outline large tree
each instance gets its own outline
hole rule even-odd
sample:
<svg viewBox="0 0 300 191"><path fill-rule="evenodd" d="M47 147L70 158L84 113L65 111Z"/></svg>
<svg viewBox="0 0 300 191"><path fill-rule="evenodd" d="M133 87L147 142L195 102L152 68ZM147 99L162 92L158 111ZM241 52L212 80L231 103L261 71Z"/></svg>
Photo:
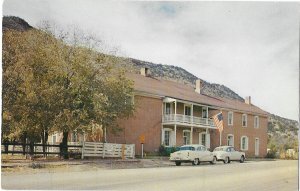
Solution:
<svg viewBox="0 0 300 191"><path fill-rule="evenodd" d="M65 44L64 40L66 35L59 39L55 38L51 33L39 30L31 30L24 32L6 31L3 36L3 134L9 138L20 139L24 135L32 141L37 141L40 137L45 144L49 132L57 130L63 132L63 152L67 153L67 140L69 132L79 128L88 130L90 124L95 122L106 128L117 128L116 121L118 118L127 117L131 115L133 111L133 106L130 100L133 92L132 86L132 82L125 78L125 71L116 64L119 60L115 57L95 52L92 47L78 41L77 37L72 39L71 43Z"/></svg>

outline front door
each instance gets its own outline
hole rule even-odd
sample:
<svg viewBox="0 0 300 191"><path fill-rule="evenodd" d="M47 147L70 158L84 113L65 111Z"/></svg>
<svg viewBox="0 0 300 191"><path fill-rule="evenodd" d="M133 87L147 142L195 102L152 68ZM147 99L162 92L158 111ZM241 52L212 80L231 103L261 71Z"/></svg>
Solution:
<svg viewBox="0 0 300 191"><path fill-rule="evenodd" d="M255 156L259 156L259 140L257 137L255 140Z"/></svg>
<svg viewBox="0 0 300 191"><path fill-rule="evenodd" d="M209 149L210 147L210 134L207 134L204 132L200 133L199 134L199 144L203 145L204 146Z"/></svg>

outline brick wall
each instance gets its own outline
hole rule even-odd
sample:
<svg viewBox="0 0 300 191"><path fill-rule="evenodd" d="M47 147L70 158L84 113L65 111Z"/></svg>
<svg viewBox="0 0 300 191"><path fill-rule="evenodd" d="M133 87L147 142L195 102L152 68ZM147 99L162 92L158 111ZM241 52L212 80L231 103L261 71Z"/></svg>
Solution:
<svg viewBox="0 0 300 191"><path fill-rule="evenodd" d="M107 141L113 143L117 143L136 144L136 154L141 155L141 145L139 139L140 134L145 136L144 152L158 152L158 149L161 144L162 112L162 99L140 96L135 96L135 102L136 110L132 118L119 120L119 124L122 130L116 134L109 132L107 134ZM254 128L254 115L247 114L247 127L242 127L242 113L236 112L233 113L233 126L228 126L228 112L223 110L224 125L224 129L222 133L222 145L227 145L227 134L234 134L234 146L237 150L241 150L241 136L248 136L248 150L245 151L247 157L255 155L255 138L259 138L259 156L263 158L266 154L267 146L267 117L259 116L259 128ZM220 136L219 131L210 129L209 132L211 136L210 143L211 141L211 150L218 146L219 146ZM177 126L177 134L176 138L177 142L177 146L183 145L183 130L190 130L190 127L183 127ZM194 128L193 137L193 144L199 144L199 133L205 129ZM184 103L177 103L177 113L183 114ZM221 111L218 110L209 110L209 117L210 117ZM201 111L197 110L196 112L198 116ZM169 127L173 129L174 125Z"/></svg>
<svg viewBox="0 0 300 191"><path fill-rule="evenodd" d="M224 129L222 133L222 145L227 145L227 136L230 134L234 135L234 146L237 150L241 150L241 137L243 136L247 136L248 138L248 150L244 151L248 157L254 157L255 155L255 139L258 138L259 140L259 157L263 157L266 155L267 151L267 117L264 117L260 116L259 119L259 128L254 128L254 115L247 114L247 127L242 127L242 114L244 113L233 112L233 124L232 126L228 126L228 113L227 111L223 111L224 125ZM215 131L211 136L212 141L211 142L212 147L214 148L219 145L220 136L219 131Z"/></svg>
<svg viewBox="0 0 300 191"><path fill-rule="evenodd" d="M161 131L162 125L161 127L162 119L162 99L140 96L135 96L134 99L136 110L133 117L126 119L119 120L118 123L122 131L115 135L111 132L108 132L107 137L107 141L113 143L118 143L135 144L136 150L136 154L139 155L141 154L141 146L139 138L141 134L145 136L144 152L157 152L161 143Z"/></svg>

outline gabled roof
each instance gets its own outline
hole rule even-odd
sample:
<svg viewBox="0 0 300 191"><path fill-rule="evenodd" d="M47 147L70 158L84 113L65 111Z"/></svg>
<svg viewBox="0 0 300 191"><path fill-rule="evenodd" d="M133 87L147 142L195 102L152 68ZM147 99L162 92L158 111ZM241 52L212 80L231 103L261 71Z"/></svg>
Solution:
<svg viewBox="0 0 300 191"><path fill-rule="evenodd" d="M265 115L269 114L258 107L252 104L250 105L245 103L238 100L232 100L224 98L218 98L197 93L191 86L176 82L150 77L146 77L138 74L129 73L125 75L130 79L134 81L134 87L135 91L143 92L164 97L169 97L187 101L196 103L206 105L214 106L220 108L236 110L258 114Z"/></svg>

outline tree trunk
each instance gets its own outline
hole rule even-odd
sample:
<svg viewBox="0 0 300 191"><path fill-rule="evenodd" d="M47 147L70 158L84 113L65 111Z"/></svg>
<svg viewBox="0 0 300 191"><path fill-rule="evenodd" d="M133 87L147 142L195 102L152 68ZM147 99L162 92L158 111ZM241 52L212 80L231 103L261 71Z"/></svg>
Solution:
<svg viewBox="0 0 300 191"><path fill-rule="evenodd" d="M46 145L48 138L48 131L46 130L44 130L41 137L42 137L42 143L43 147L42 145L43 149L43 156L45 157L48 155L44 152L46 152Z"/></svg>
<svg viewBox="0 0 300 191"><path fill-rule="evenodd" d="M45 135L44 130L41 134L42 140L42 147L43 153L43 157L46 157L45 152Z"/></svg>
<svg viewBox="0 0 300 191"><path fill-rule="evenodd" d="M29 145L30 151L29 150L30 153L30 157L33 161L34 157L34 142L32 141L30 141L30 147Z"/></svg>
<svg viewBox="0 0 300 191"><path fill-rule="evenodd" d="M27 136L25 132L23 135L22 143L23 153L24 156L26 153L26 140Z"/></svg>
<svg viewBox="0 0 300 191"><path fill-rule="evenodd" d="M63 137L60 149L61 149L61 155L64 159L68 159L69 158L68 153L68 131L64 131L63 133Z"/></svg>

